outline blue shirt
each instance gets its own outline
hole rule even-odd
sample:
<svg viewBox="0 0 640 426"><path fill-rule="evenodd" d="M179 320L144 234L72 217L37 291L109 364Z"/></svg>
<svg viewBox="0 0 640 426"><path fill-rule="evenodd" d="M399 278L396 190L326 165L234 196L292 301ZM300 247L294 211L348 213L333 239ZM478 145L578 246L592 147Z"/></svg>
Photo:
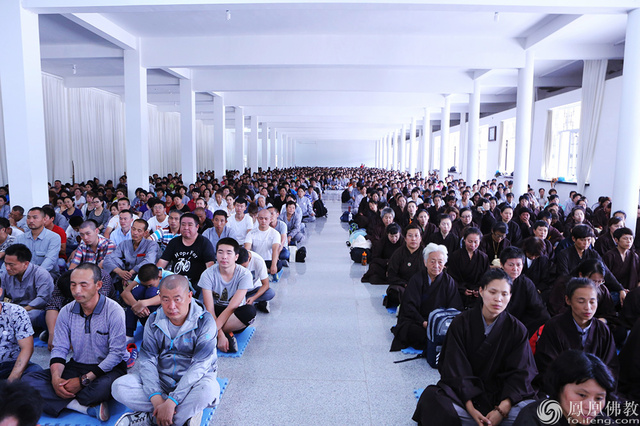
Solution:
<svg viewBox="0 0 640 426"><path fill-rule="evenodd" d="M31 262L42 267L49 272L56 272L57 265L57 261L61 247L61 237L56 233L45 228L44 227L38 236L34 241L30 228L21 236L16 237L16 244L24 244L29 248L32 254L32 258Z"/></svg>

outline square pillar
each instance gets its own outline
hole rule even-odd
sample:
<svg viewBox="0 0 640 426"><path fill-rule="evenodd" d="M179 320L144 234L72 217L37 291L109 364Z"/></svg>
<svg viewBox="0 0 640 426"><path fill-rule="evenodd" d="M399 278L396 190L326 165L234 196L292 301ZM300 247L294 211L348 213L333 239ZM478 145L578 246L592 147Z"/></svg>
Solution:
<svg viewBox="0 0 640 426"><path fill-rule="evenodd" d="M27 210L33 206L48 203L47 168L44 117L42 80L40 54L38 15L23 9L20 1L2 1L0 5L0 36L4 42L0 44L0 78L2 93L7 171L11 194L11 206L20 205Z"/></svg>
<svg viewBox="0 0 640 426"><path fill-rule="evenodd" d="M220 96L214 96L214 103L214 170L215 176L220 182L224 179L226 172L226 155L225 132L225 109L224 98Z"/></svg>
<svg viewBox="0 0 640 426"><path fill-rule="evenodd" d="M244 115L242 107L235 107L235 147L235 166L242 174L244 170Z"/></svg>
<svg viewBox="0 0 640 426"><path fill-rule="evenodd" d="M129 199L133 200L135 196L135 189L139 187L148 190L149 186L148 110L147 99L147 70L141 64L141 55L139 50L124 50L125 102L125 141L127 184Z"/></svg>
<svg viewBox="0 0 640 426"><path fill-rule="evenodd" d="M196 155L195 115L195 94L192 89L192 80L180 79L180 112L181 166L182 180L187 187L196 181L197 168Z"/></svg>

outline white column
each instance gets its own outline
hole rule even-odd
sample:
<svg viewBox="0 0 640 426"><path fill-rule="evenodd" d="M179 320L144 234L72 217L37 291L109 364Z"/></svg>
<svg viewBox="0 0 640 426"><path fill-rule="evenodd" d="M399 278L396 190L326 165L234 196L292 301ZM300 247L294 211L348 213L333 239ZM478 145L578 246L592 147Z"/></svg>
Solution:
<svg viewBox="0 0 640 426"><path fill-rule="evenodd" d="M263 171L266 171L268 167L268 162L269 156L268 158L269 136L269 131L268 124L263 122L261 125L262 135L261 133L262 153L261 161L260 163Z"/></svg>
<svg viewBox="0 0 640 426"><path fill-rule="evenodd" d="M513 191L517 197L527 192L529 175L529 165L530 155L532 120L533 101L534 83L534 57L532 51L526 51L525 67L518 70L517 106L516 111L516 142L514 180Z"/></svg>
<svg viewBox="0 0 640 426"><path fill-rule="evenodd" d="M393 170L393 139L392 134L388 134L387 137L387 169L389 170Z"/></svg>
<svg viewBox="0 0 640 426"><path fill-rule="evenodd" d="M391 170L398 170L398 150L397 135L398 131L394 131L391 138L392 140L392 152L391 159L392 161L391 166Z"/></svg>
<svg viewBox="0 0 640 426"><path fill-rule="evenodd" d="M409 172L411 176L415 176L416 170L417 157L418 156L414 155L414 151L416 143L416 139L415 135L416 131L416 121L415 117L412 117L410 128L410 140L408 156Z"/></svg>
<svg viewBox="0 0 640 426"><path fill-rule="evenodd" d="M5 41L0 44L0 84L2 88L2 94L7 172L12 206L21 205L26 211L33 206L41 206L48 203L47 172L42 80L40 54L38 15L22 8L20 1L2 1L0 5L0 39ZM55 178L68 179L72 176L61 176Z"/></svg>
<svg viewBox="0 0 640 426"><path fill-rule="evenodd" d="M467 181L471 186L479 178L478 161L479 136L480 104L481 88L480 83L477 79L474 82L474 91L471 95L470 100L469 125L467 159Z"/></svg>
<svg viewBox="0 0 640 426"><path fill-rule="evenodd" d="M297 146L296 140L292 139L291 142L291 157L292 161L291 166L294 167L296 166L296 148L297 150L296 144Z"/></svg>
<svg viewBox="0 0 640 426"><path fill-rule="evenodd" d="M464 178L468 175L467 174L468 150L468 136L467 115L466 111L460 112L460 142L459 146L460 150L459 154L460 158L459 163L459 171L462 175L462 178L468 181L469 180Z"/></svg>
<svg viewBox="0 0 640 426"><path fill-rule="evenodd" d="M147 190L149 186L149 165L148 132L147 77L147 69L141 66L141 56L138 50L124 50L125 101L125 139L126 161L128 195L132 201L135 196L135 189L139 187Z"/></svg>
<svg viewBox="0 0 640 426"><path fill-rule="evenodd" d="M252 174L258 170L259 162L258 121L258 119L255 115L250 117L250 123L251 129L249 141L249 146L248 165L251 169Z"/></svg>
<svg viewBox="0 0 640 426"><path fill-rule="evenodd" d="M439 177L443 180L448 174L449 163L448 154L449 143L450 125L450 116L451 100L450 96L445 96L445 103L442 109L441 128L440 155L440 168L439 166L440 173Z"/></svg>
<svg viewBox="0 0 640 426"><path fill-rule="evenodd" d="M427 176L429 169L429 161L428 163L431 133L430 112L429 108L425 108L425 114L423 120L423 130L420 142L421 147L420 154L420 160L419 170L422 172L423 176Z"/></svg>
<svg viewBox="0 0 640 426"><path fill-rule="evenodd" d="M195 94L192 89L192 80L184 79L180 79L180 124L181 146L181 170L183 183L188 186L196 181L197 166L196 157L195 113Z"/></svg>
<svg viewBox="0 0 640 426"><path fill-rule="evenodd" d="M430 148L429 153L430 151L429 158L429 171L432 171L436 169L435 147L435 136L434 132L430 132L430 140L429 144Z"/></svg>
<svg viewBox="0 0 640 426"><path fill-rule="evenodd" d="M242 175L245 166L244 163L244 115L242 107L235 107L235 145L235 161L236 167Z"/></svg>
<svg viewBox="0 0 640 426"><path fill-rule="evenodd" d="M637 209L640 187L640 168L637 163L640 156L640 119L640 81L637 77L640 73L640 9L635 9L628 14L625 42L622 90L620 114L612 199L613 209L625 211L630 220L627 222L633 224ZM633 225L629 228L634 229Z"/></svg>
<svg viewBox="0 0 640 426"><path fill-rule="evenodd" d="M214 96L214 170L214 174L220 183L226 174L226 154L225 131L225 109L224 98L220 96Z"/></svg>
<svg viewBox="0 0 640 426"><path fill-rule="evenodd" d="M271 128L270 148L269 163L269 167L274 168L276 167L276 154L277 136L277 132L275 128Z"/></svg>
<svg viewBox="0 0 640 426"><path fill-rule="evenodd" d="M398 149L399 165L399 169L402 173L406 171L406 128L404 124L403 124L398 137Z"/></svg>

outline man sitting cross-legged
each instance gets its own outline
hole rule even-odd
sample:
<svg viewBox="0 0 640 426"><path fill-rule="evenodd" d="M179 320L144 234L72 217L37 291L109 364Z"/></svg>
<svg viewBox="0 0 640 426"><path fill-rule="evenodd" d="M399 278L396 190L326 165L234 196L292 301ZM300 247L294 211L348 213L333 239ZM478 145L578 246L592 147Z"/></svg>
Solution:
<svg viewBox="0 0 640 426"><path fill-rule="evenodd" d="M111 384L118 377L126 373L126 366L125 362L128 357L125 347L125 315L118 303L102 295L98 291L102 285L100 268L94 264L83 263L71 272L71 290L75 301L64 306L57 317L49 370L25 375L22 380L39 392L44 404L43 410L47 415L58 416L66 408L93 416L103 421L109 420L108 402L111 397ZM73 349L73 358L68 362L66 358Z"/></svg>
<svg viewBox="0 0 640 426"><path fill-rule="evenodd" d="M258 254L241 246L239 256L236 263L246 268L251 273L253 280L253 289L249 290L246 295L246 304L253 305L259 310L265 313L270 313L269 301L274 298L275 294L274 290L270 288L268 271L267 266L263 258Z"/></svg>
<svg viewBox="0 0 640 426"><path fill-rule="evenodd" d="M136 412L123 415L115 425L120 426L138 425L179 426L200 426L203 410L217 402L220 390L217 380L216 325L214 318L192 297L187 278L178 274L165 277L159 284L160 298L162 307L150 315L144 330L143 344L140 356L140 368L136 373L125 375L114 382L112 387L113 397Z"/></svg>
<svg viewBox="0 0 640 426"><path fill-rule="evenodd" d="M246 268L236 264L239 256L240 246L237 241L232 238L224 238L218 241L216 250L217 256L217 264L207 269L202 275L199 282L205 307L216 319L217 329L222 332L218 333L217 347L224 352L237 352L237 342L233 333L244 329L253 323L256 315L256 307L246 304L245 298L247 291L253 289L253 282L251 274Z"/></svg>

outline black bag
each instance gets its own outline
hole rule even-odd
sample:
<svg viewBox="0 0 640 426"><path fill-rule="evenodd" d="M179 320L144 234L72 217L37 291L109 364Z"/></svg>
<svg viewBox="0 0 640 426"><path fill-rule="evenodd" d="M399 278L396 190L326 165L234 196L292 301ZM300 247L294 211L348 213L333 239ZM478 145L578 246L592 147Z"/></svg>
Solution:
<svg viewBox="0 0 640 426"><path fill-rule="evenodd" d="M362 263L362 259L363 253L367 252L367 259L371 259L371 250L358 247L355 247L351 249L350 254L351 259L356 263Z"/></svg>
<svg viewBox="0 0 640 426"><path fill-rule="evenodd" d="M349 215L352 213L348 211L344 211L346 212L343 212L340 218L340 221L348 223L350 220Z"/></svg>
<svg viewBox="0 0 640 426"><path fill-rule="evenodd" d="M348 189L345 189L342 193L341 195L342 203L348 203L351 199L351 195Z"/></svg>
<svg viewBox="0 0 640 426"><path fill-rule="evenodd" d="M295 257L295 261L299 263L305 263L305 259L307 254L306 248L305 247L301 247L297 249Z"/></svg>
<svg viewBox="0 0 640 426"><path fill-rule="evenodd" d="M432 368L437 368L439 361L439 357L446 334L451 323L456 316L461 313L457 309L451 308L446 309L440 308L431 312L428 319L427 340L425 351L427 361Z"/></svg>
<svg viewBox="0 0 640 426"><path fill-rule="evenodd" d="M326 216L328 212L322 201L322 200L319 199L314 202L313 207L316 217L322 217Z"/></svg>

